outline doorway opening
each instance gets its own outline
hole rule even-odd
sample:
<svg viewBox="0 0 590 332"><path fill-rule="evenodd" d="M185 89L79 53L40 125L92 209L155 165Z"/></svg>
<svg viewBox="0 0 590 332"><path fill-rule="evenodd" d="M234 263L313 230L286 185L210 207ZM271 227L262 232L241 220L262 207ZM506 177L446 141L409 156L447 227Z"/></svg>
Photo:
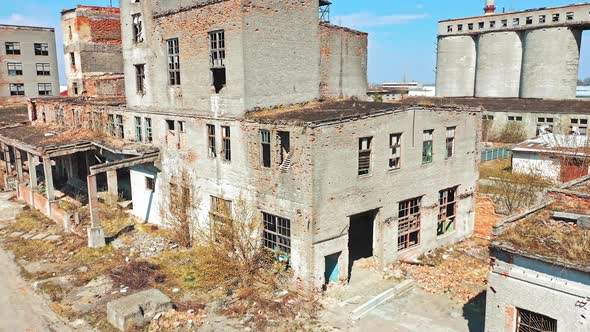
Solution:
<svg viewBox="0 0 590 332"><path fill-rule="evenodd" d="M350 217L349 236L349 241L348 245L349 253L349 279L354 262L360 259L373 257L374 230L375 218L378 211L368 211Z"/></svg>

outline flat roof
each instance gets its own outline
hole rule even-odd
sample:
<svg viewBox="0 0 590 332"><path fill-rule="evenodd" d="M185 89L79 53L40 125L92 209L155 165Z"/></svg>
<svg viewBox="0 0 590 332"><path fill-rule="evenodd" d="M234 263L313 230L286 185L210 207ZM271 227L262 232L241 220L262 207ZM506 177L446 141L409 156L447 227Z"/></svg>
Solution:
<svg viewBox="0 0 590 332"><path fill-rule="evenodd" d="M384 103L350 100L343 101L311 102L310 103L293 105L247 112L246 118L259 122L268 123L275 123L279 122L302 125L303 124L319 124L331 122L339 122L364 117L390 113L407 111L408 109L418 107L428 109L428 108L440 110L459 111L477 111L477 109L460 106L439 106L412 104L414 105L398 105L390 103Z"/></svg>
<svg viewBox="0 0 590 332"><path fill-rule="evenodd" d="M567 5L551 7L544 7L528 9L523 10L511 11L500 13L486 14L456 18L440 20L439 23L454 21L462 20L479 18L486 17L486 18L505 15L509 15L520 14L538 11L552 10L559 9L589 5L590 2L585 2L583 3L579 3Z"/></svg>
<svg viewBox="0 0 590 332"><path fill-rule="evenodd" d="M524 141L511 148L512 151L521 152L538 152L582 157L590 155L590 137L579 135L572 135L554 134L550 133L541 135L538 137Z"/></svg>
<svg viewBox="0 0 590 332"><path fill-rule="evenodd" d="M403 104L430 103L434 105L448 105L476 107L482 107L485 111L494 112L519 112L542 113L581 113L590 115L590 99L534 99L512 98L484 98L462 97L410 97L397 102Z"/></svg>
<svg viewBox="0 0 590 332"><path fill-rule="evenodd" d="M28 122L28 111L26 105L16 105L14 106L0 107L0 128L9 125L13 125L15 124Z"/></svg>
<svg viewBox="0 0 590 332"><path fill-rule="evenodd" d="M575 222L561 219L556 213L565 213L574 216L587 216L590 211L590 175L564 185L560 188L550 190L550 195L544 199L545 203L538 207L502 221L495 229L496 236L492 242L491 247L553 264L575 269L586 272L590 272L590 229L581 227Z"/></svg>
<svg viewBox="0 0 590 332"><path fill-rule="evenodd" d="M12 25L0 24L0 29L14 29L33 30L39 30L44 31L55 32L55 30L54 28L46 27L32 26L18 25Z"/></svg>
<svg viewBox="0 0 590 332"><path fill-rule="evenodd" d="M58 102L67 104L80 105L108 106L119 106L123 107L126 106L126 99L124 96L116 97L99 97L95 98L79 97L65 97L59 96L57 97L48 97L35 99L36 101L47 102Z"/></svg>

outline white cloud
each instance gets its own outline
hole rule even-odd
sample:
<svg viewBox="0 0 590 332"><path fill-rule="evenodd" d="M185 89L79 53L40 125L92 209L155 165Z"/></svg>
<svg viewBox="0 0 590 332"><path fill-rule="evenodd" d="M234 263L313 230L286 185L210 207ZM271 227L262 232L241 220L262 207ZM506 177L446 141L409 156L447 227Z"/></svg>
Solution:
<svg viewBox="0 0 590 332"><path fill-rule="evenodd" d="M332 21L337 24L341 24L341 25L355 28L364 27L372 27L394 25L405 24L412 21L424 19L431 16L427 14L383 15L381 16L370 13L355 13L357 14L352 14L335 17Z"/></svg>
<svg viewBox="0 0 590 332"><path fill-rule="evenodd" d="M32 17L28 17L20 14L14 13L7 17L0 17L0 24L14 25L35 26L46 26L45 22L39 21L39 20Z"/></svg>

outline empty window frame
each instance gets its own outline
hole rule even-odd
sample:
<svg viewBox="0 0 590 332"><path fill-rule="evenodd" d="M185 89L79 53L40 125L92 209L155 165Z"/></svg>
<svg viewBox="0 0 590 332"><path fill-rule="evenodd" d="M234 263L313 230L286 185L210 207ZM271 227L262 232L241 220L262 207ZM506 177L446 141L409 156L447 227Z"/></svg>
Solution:
<svg viewBox="0 0 590 332"><path fill-rule="evenodd" d="M145 177L145 186L146 190L153 192L155 191L155 185L156 183L155 178L149 177Z"/></svg>
<svg viewBox="0 0 590 332"><path fill-rule="evenodd" d="M221 126L222 143L222 147L221 154L223 160L227 161L231 161L231 131L229 126Z"/></svg>
<svg viewBox="0 0 590 332"><path fill-rule="evenodd" d="M50 76L50 64L48 63L37 63L36 66L36 72L38 76Z"/></svg>
<svg viewBox="0 0 590 332"><path fill-rule="evenodd" d="M501 19L501 27L507 27L508 25L508 21L507 19L503 19L502 21Z"/></svg>
<svg viewBox="0 0 590 332"><path fill-rule="evenodd" d="M74 126L77 128L81 128L83 123L82 122L82 111L79 109L77 109L73 111Z"/></svg>
<svg viewBox="0 0 590 332"><path fill-rule="evenodd" d="M79 93L78 87L78 83L77 82L73 82L72 85L73 94L76 95L80 94Z"/></svg>
<svg viewBox="0 0 590 332"><path fill-rule="evenodd" d="M450 233L454 231L456 227L457 197L457 187L455 187L440 191L439 192L439 211L438 216L437 235L439 236Z"/></svg>
<svg viewBox="0 0 590 332"><path fill-rule="evenodd" d="M526 19L526 24L528 25L533 24L533 16L527 16Z"/></svg>
<svg viewBox="0 0 590 332"><path fill-rule="evenodd" d="M522 116L508 116L508 121L512 121L521 122L523 120Z"/></svg>
<svg viewBox="0 0 590 332"><path fill-rule="evenodd" d="M463 31L463 24L458 24L457 27L458 32L459 31Z"/></svg>
<svg viewBox="0 0 590 332"><path fill-rule="evenodd" d="M23 67L22 63L17 63L9 62L8 64L7 62L8 75L11 76L19 76L23 75Z"/></svg>
<svg viewBox="0 0 590 332"><path fill-rule="evenodd" d="M212 158L216 158L217 156L216 143L216 129L215 125L211 124L207 124L208 144L208 156Z"/></svg>
<svg viewBox="0 0 590 332"><path fill-rule="evenodd" d="M136 15L132 15L132 21L133 37L133 41L136 43L140 43L144 41L144 36L143 27L142 16L139 14L134 14Z"/></svg>
<svg viewBox="0 0 590 332"><path fill-rule="evenodd" d="M225 54L225 35L223 30L209 32L211 69L213 85L215 89L216 93L218 93L223 89L226 84Z"/></svg>
<svg viewBox="0 0 590 332"><path fill-rule="evenodd" d="M489 27L491 28L495 28L496 24L496 21L490 21L489 23Z"/></svg>
<svg viewBox="0 0 590 332"><path fill-rule="evenodd" d="M537 121L536 136L543 135L541 134L553 133L553 128L554 118L548 117L538 117Z"/></svg>
<svg viewBox="0 0 590 332"><path fill-rule="evenodd" d="M169 83L172 86L176 86L181 84L180 68L179 47L179 40L176 38L167 40L168 63Z"/></svg>
<svg viewBox="0 0 590 332"><path fill-rule="evenodd" d="M41 96L50 96L53 94L52 91L52 84L48 83L39 83L38 86L38 94Z"/></svg>
<svg viewBox="0 0 590 332"><path fill-rule="evenodd" d="M402 141L402 133L396 133L394 134L390 134L390 143L391 155L389 159L389 170L396 170L401 168L401 163Z"/></svg>
<svg viewBox="0 0 590 332"><path fill-rule="evenodd" d="M484 29L485 25L485 22L479 22L478 24L478 28L480 29Z"/></svg>
<svg viewBox="0 0 590 332"><path fill-rule="evenodd" d="M64 125L65 123L65 113L63 108L60 108L55 110L55 119L57 124L60 125Z"/></svg>
<svg viewBox="0 0 590 332"><path fill-rule="evenodd" d="M433 162L433 136L434 130L426 130L424 131L423 132L423 141L422 162L424 164L429 164Z"/></svg>
<svg viewBox="0 0 590 332"><path fill-rule="evenodd" d="M571 21L574 20L574 12L567 12L566 15L566 19L567 21Z"/></svg>
<svg viewBox="0 0 590 332"><path fill-rule="evenodd" d="M512 25L515 26L519 26L520 24L520 18L513 18L513 22Z"/></svg>
<svg viewBox="0 0 590 332"><path fill-rule="evenodd" d="M271 149L270 132L271 131L267 130L262 129L264 130L260 130L261 142L261 158L262 166L266 168L270 168L271 166Z"/></svg>
<svg viewBox="0 0 590 332"><path fill-rule="evenodd" d="M554 14L552 16L552 22L559 22L560 18L560 14L558 13Z"/></svg>
<svg viewBox="0 0 590 332"><path fill-rule="evenodd" d="M291 224L289 219L280 217L264 212L263 211L264 230L263 237L264 247L274 251L286 254L291 254Z"/></svg>
<svg viewBox="0 0 590 332"><path fill-rule="evenodd" d="M369 175L371 171L371 162L372 150L371 152L372 137L365 137L359 139L358 162L358 175L360 176Z"/></svg>
<svg viewBox="0 0 590 332"><path fill-rule="evenodd" d="M557 332L557 320L541 314L536 313L523 309L517 308L517 313L516 332Z"/></svg>
<svg viewBox="0 0 590 332"><path fill-rule="evenodd" d="M445 158L448 159L453 158L455 154L455 143L456 127L448 127L446 130L446 153Z"/></svg>
<svg viewBox="0 0 590 332"><path fill-rule="evenodd" d="M232 220L232 201L221 198L220 197L210 196L210 224L211 236L214 240L216 235L220 235L216 229L216 225L220 224L230 223Z"/></svg>
<svg viewBox="0 0 590 332"><path fill-rule="evenodd" d="M467 27L468 25L468 30L471 31L474 29L474 24L472 23L468 23Z"/></svg>
<svg viewBox="0 0 590 332"><path fill-rule="evenodd" d="M107 122L108 130L110 136L116 136L116 130L114 116L113 114L108 114L107 118Z"/></svg>
<svg viewBox="0 0 590 332"><path fill-rule="evenodd" d="M35 43L34 46L34 52L36 56L47 56L49 55L48 44L46 43Z"/></svg>
<svg viewBox="0 0 590 332"><path fill-rule="evenodd" d="M19 55L21 54L20 43L18 42L6 42L5 45L6 54L9 55Z"/></svg>
<svg viewBox="0 0 590 332"><path fill-rule="evenodd" d="M71 67L75 68L76 66L76 59L75 54L76 53L73 52L69 53L70 57L70 61Z"/></svg>
<svg viewBox="0 0 590 332"><path fill-rule="evenodd" d="M279 160L279 165L284 166L289 166L287 165L290 161L290 132L282 131L277 131L277 139L279 146L278 145L280 159Z"/></svg>
<svg viewBox="0 0 590 332"><path fill-rule="evenodd" d="M123 116L121 115L116 115L115 120L116 118L116 127L117 131L116 133L118 138L124 138L124 133Z"/></svg>
<svg viewBox="0 0 590 332"><path fill-rule="evenodd" d="M133 119L135 119L135 138L136 142L142 142L143 140L142 134L143 132L142 120L141 117L137 116Z"/></svg>
<svg viewBox="0 0 590 332"><path fill-rule="evenodd" d="M406 250L407 249L418 246L420 243L421 217L421 197L419 197L400 202L399 201L398 218L398 251Z"/></svg>
<svg viewBox="0 0 590 332"><path fill-rule="evenodd" d="M146 143L152 143L153 141L152 118L145 118L144 120L145 124L146 136Z"/></svg>
<svg viewBox="0 0 590 332"><path fill-rule="evenodd" d="M588 125L588 119L571 118L570 123L571 123L570 130L570 135L578 135L585 136L587 135Z"/></svg>
<svg viewBox="0 0 590 332"><path fill-rule="evenodd" d="M13 96L25 96L25 93L24 84L10 84L10 95Z"/></svg>
<svg viewBox="0 0 590 332"><path fill-rule="evenodd" d="M539 23L542 24L546 23L546 15L539 15Z"/></svg>
<svg viewBox="0 0 590 332"><path fill-rule="evenodd" d="M452 25L448 25L447 28L447 32L452 32L453 30L453 26Z"/></svg>
<svg viewBox="0 0 590 332"><path fill-rule="evenodd" d="M143 95L145 92L145 88L144 84L145 80L145 65L143 64L138 64L140 65L135 65L136 79L136 90L138 94Z"/></svg>

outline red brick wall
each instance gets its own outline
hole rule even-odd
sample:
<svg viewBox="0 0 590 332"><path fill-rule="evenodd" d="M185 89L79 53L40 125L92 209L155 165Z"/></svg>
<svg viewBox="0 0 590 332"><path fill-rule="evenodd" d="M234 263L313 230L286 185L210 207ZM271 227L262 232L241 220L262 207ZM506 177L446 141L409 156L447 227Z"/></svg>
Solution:
<svg viewBox="0 0 590 332"><path fill-rule="evenodd" d="M474 235L477 237L487 239L491 239L492 235L493 228L500 219L503 217L495 213L495 205L492 199L485 197L478 197L476 200L476 214Z"/></svg>
<svg viewBox="0 0 590 332"><path fill-rule="evenodd" d="M43 213L43 214L48 215L47 206L47 198L43 195L35 192L33 195L34 204L35 208Z"/></svg>
<svg viewBox="0 0 590 332"><path fill-rule="evenodd" d="M57 203L51 203L51 213L50 218L60 225L64 225L64 223L67 217L67 212L62 209L61 209Z"/></svg>

